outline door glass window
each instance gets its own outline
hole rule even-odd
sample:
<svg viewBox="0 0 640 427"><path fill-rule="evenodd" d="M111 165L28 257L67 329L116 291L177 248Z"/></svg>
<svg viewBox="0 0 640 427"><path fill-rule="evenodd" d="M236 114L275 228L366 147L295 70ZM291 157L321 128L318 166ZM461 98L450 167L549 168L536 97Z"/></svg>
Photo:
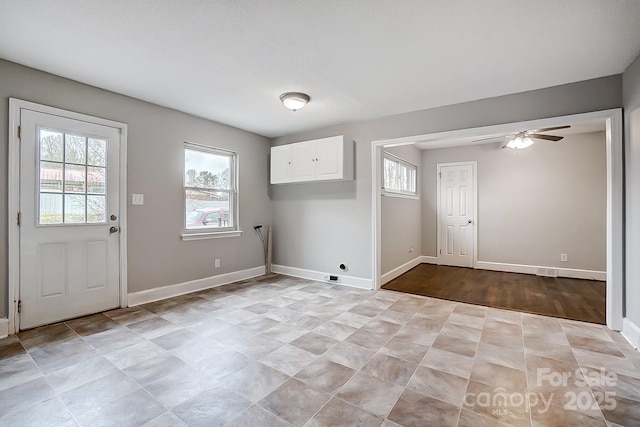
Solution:
<svg viewBox="0 0 640 427"><path fill-rule="evenodd" d="M40 128L38 138L39 165L38 188L38 225L106 223L106 162L107 144L106 140L56 130Z"/></svg>

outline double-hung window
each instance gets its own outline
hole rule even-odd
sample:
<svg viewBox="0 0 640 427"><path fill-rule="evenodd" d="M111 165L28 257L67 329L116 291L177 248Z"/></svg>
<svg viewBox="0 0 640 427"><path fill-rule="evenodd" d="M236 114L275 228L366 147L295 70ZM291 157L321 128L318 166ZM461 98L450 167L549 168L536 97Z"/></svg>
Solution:
<svg viewBox="0 0 640 427"><path fill-rule="evenodd" d="M216 237L237 232L237 184L236 179L237 157L236 153L230 151L208 147L190 143L184 143L184 170L185 228L187 233L182 236L185 241L191 238Z"/></svg>
<svg viewBox="0 0 640 427"><path fill-rule="evenodd" d="M385 152L383 162L383 185L385 193L403 195L413 197L417 197L417 167L390 153Z"/></svg>

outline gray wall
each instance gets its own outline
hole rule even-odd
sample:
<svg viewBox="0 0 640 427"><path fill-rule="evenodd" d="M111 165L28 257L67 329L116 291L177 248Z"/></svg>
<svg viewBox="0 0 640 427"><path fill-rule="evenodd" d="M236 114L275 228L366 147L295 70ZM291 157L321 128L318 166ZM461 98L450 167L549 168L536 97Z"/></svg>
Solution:
<svg viewBox="0 0 640 427"><path fill-rule="evenodd" d="M366 278L372 278L371 141L414 135L574 114L621 107L622 103L622 75L608 77L527 92L365 121L333 126L273 139L272 144L277 145L340 134L349 135L356 143L356 180L350 183L277 185L271 185L274 221L274 263L326 272L337 271L338 262L344 259L350 264L350 275Z"/></svg>
<svg viewBox="0 0 640 427"><path fill-rule="evenodd" d="M640 325L640 262L640 202L640 56L628 67L623 76L623 88L625 135L625 166L626 174L625 178L626 192L626 220L625 224L626 234L626 276L625 280L626 288L625 292L626 310L625 315L636 325Z"/></svg>
<svg viewBox="0 0 640 427"><path fill-rule="evenodd" d="M421 200L395 197L381 197L381 272L384 274L420 256L422 252L422 240L421 236L422 220ZM421 191L421 151L412 145L389 147L383 150L399 157L417 167L417 190L419 195ZM413 252L409 251L413 247Z"/></svg>
<svg viewBox="0 0 640 427"><path fill-rule="evenodd" d="M146 203L142 206L128 206L128 276L129 292L133 292L264 265L261 245L252 228L256 223L271 224L271 212L268 194L267 158L269 147L267 138L179 112L92 87L12 63L0 59L0 134L4 140L0 165L0 187L4 189L0 202L0 272L0 317L6 316L7 270L7 172L8 98L13 97L122 122L128 123L128 193L144 193ZM180 238L183 222L183 141L188 141L233 150L239 154L240 176L240 224L244 232L243 237L182 242ZM221 268L213 270L214 258L221 258Z"/></svg>
<svg viewBox="0 0 640 427"><path fill-rule="evenodd" d="M606 143L604 131L596 133L568 135L559 144L541 140L525 150L500 149L500 143L455 148L424 150L422 155L423 255L436 256L437 163L477 160L478 200L478 261L606 271ZM568 253L568 262L560 262L560 253Z"/></svg>

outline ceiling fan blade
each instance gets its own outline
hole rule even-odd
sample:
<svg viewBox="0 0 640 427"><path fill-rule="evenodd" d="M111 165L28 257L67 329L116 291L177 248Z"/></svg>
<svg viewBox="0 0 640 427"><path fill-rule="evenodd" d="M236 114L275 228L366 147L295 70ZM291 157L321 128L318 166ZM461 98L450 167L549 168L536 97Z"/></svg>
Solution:
<svg viewBox="0 0 640 427"><path fill-rule="evenodd" d="M507 138L511 138L514 136L510 134L509 135L497 136L480 139L474 140L472 142L490 141L494 140L495 141L501 141Z"/></svg>
<svg viewBox="0 0 640 427"><path fill-rule="evenodd" d="M529 137L557 142L563 139L565 137L561 136L549 135L540 134L534 133L536 134L530 134Z"/></svg>
<svg viewBox="0 0 640 427"><path fill-rule="evenodd" d="M534 130L535 133L551 131L556 130L569 128L572 126L568 125L562 125L564 126L559 126L546 128L538 129Z"/></svg>

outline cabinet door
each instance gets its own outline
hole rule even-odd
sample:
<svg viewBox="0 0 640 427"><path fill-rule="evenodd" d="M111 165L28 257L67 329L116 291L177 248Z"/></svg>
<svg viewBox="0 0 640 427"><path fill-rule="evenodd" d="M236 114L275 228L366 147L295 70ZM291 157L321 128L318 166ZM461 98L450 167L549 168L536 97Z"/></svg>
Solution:
<svg viewBox="0 0 640 427"><path fill-rule="evenodd" d="M328 180L343 179L343 157L344 153L343 146L343 137L332 137L330 138L326 138L316 141L316 180Z"/></svg>
<svg viewBox="0 0 640 427"><path fill-rule="evenodd" d="M315 143L301 143L291 144L292 150L292 181L296 182L299 181L310 181L315 179L316 156L315 147Z"/></svg>
<svg viewBox="0 0 640 427"><path fill-rule="evenodd" d="M271 169L270 173L271 177L270 179L272 184L291 182L292 180L292 155L293 151L290 145L272 147L271 152Z"/></svg>

